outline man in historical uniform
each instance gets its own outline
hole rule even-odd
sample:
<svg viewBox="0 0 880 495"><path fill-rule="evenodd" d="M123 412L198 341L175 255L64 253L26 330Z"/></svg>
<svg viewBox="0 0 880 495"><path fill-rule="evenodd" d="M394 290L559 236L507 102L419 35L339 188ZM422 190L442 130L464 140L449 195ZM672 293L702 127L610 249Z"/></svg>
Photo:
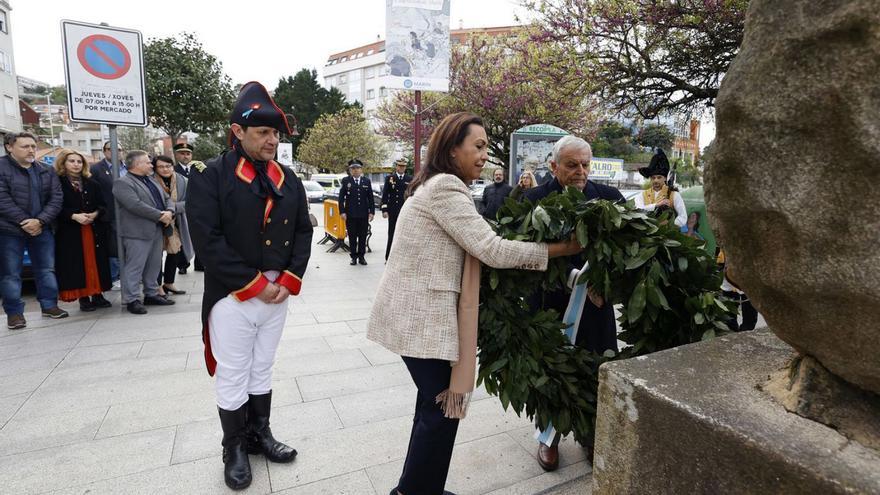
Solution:
<svg viewBox="0 0 880 495"><path fill-rule="evenodd" d="M412 176L406 174L406 168L407 164L405 160L401 159L395 163L395 173L389 174L386 178L382 193L381 208L383 218L388 219L388 239L386 249L385 258L387 262L391 247L397 220L401 209L405 200L405 193L408 186L412 180Z"/></svg>
<svg viewBox="0 0 880 495"><path fill-rule="evenodd" d="M350 175L342 179L339 197L339 210L343 219L346 223L346 229L348 233L351 259L350 265L367 265L365 258L367 236L369 224L373 219L375 211L375 201L370 180L362 176L363 164L360 160L354 159L348 163Z"/></svg>
<svg viewBox="0 0 880 495"><path fill-rule="evenodd" d="M635 207L650 212L660 213L665 209L674 209L674 224L679 227L685 226L687 222L687 214L684 202L680 194L668 185L667 181L670 169L670 164L663 150L658 148L648 167L639 168L639 173L644 177L650 179L651 186L635 197Z"/></svg>
<svg viewBox="0 0 880 495"><path fill-rule="evenodd" d="M308 215L308 204L303 185L293 172L273 161L281 132L290 133L287 120L261 84L252 82L243 86L231 115L231 148L205 165L196 166L190 178L187 211L194 248L206 267L202 317L205 358L209 374L215 375L217 401L223 434L225 484L234 489L246 488L253 480L247 453L263 454L272 462L292 462L297 451L274 439L269 427L272 365L286 319L289 296L299 294L309 256L313 230Z"/></svg>
<svg viewBox="0 0 880 495"><path fill-rule="evenodd" d="M581 138L569 135L556 142L550 164L554 178L542 185L525 191L523 196L534 203L554 192L561 192L567 187L571 186L582 190L587 199L602 199L623 203L624 197L616 188L588 181L592 152L589 144ZM577 330L575 345L601 354L608 349L617 352L616 322L612 305L605 305L601 296L589 290L589 299L585 302ZM555 309L561 316L565 312L570 296L564 289L550 292L539 292L530 298L529 303L534 308ZM557 469L559 460L558 453L558 443L560 439L558 433L550 446L540 443L537 458L542 468L548 471ZM570 259L570 268L580 270L585 262L580 256L575 256ZM586 446L591 453L592 445Z"/></svg>

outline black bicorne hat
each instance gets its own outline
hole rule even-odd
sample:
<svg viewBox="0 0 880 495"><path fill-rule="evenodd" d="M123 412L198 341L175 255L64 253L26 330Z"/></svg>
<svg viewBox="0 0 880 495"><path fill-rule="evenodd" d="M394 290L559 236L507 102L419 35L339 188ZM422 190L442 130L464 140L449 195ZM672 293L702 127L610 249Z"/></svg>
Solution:
<svg viewBox="0 0 880 495"><path fill-rule="evenodd" d="M258 82L252 81L244 85L241 89L230 116L230 122L249 127L254 126L258 127L265 126L275 128L281 133L289 135L291 131L285 114L275 103L264 86Z"/></svg>
<svg viewBox="0 0 880 495"><path fill-rule="evenodd" d="M668 176L670 169L670 165L667 157L661 148L657 148L656 154L652 158L648 167L643 167L639 169L639 173L645 178L649 178L656 175Z"/></svg>

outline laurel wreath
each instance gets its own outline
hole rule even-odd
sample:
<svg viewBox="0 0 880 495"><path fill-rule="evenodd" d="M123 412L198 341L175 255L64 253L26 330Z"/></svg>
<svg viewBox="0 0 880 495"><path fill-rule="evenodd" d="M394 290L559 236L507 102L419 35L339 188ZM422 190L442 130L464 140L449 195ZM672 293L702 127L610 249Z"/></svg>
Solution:
<svg viewBox="0 0 880 495"><path fill-rule="evenodd" d="M573 265L567 258L550 259L547 272L485 268L482 272L479 326L479 380L490 394L498 395L505 409L510 407L518 414L525 413L542 430L550 423L562 434L573 433L578 442L591 445L595 426L599 367L604 361L629 358L710 338L728 329L725 323L734 313L735 305L720 294L722 275L713 258L703 249L703 241L683 235L667 213L655 219L631 204L618 204L603 200L587 200L581 191L571 187L561 193L554 193L535 204L527 200L520 203L507 199L492 225L506 239L540 242L576 237L591 268L579 279L604 297L606 304L622 305L618 338L628 344L618 354L608 351L603 356L571 345L562 332L561 316L556 311L531 309L525 300L537 290L551 291L564 287Z"/></svg>

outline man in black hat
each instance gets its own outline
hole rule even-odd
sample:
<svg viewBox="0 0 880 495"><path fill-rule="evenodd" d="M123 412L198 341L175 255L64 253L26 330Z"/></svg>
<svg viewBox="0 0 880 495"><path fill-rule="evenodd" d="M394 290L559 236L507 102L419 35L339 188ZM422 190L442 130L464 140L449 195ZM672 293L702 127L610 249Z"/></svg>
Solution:
<svg viewBox="0 0 880 495"><path fill-rule="evenodd" d="M339 196L339 210L343 219L346 223L346 230L348 230L351 261L349 265L367 265L365 258L367 231L369 224L373 219L375 211L375 201L370 180L362 176L363 164L360 160L354 159L348 162L350 176L342 178Z"/></svg>
<svg viewBox="0 0 880 495"><path fill-rule="evenodd" d="M174 155L176 162L174 168L176 172L189 179L192 168L193 147L188 143L178 143L173 146Z"/></svg>
<svg viewBox="0 0 880 495"><path fill-rule="evenodd" d="M663 150L658 148L648 167L639 168L640 175L651 180L651 187L635 197L635 207L650 212L660 212L666 209L673 209L675 213L674 222L679 228L687 224L687 214L684 202L677 190L670 187L667 181L670 169L670 164Z"/></svg>
<svg viewBox="0 0 880 495"><path fill-rule="evenodd" d="M299 293L309 257L313 230L309 217L307 198L302 184L292 171L274 161L281 132L290 133L287 120L260 83L250 82L242 87L231 116L231 148L206 164L195 165L189 184L187 212L194 249L206 267L202 317L205 358L209 374L215 375L217 400L223 435L224 482L233 489L247 488L252 479L248 453L260 453L272 462L292 462L297 451L274 439L269 427L272 367L287 315L288 297Z"/></svg>
<svg viewBox="0 0 880 495"><path fill-rule="evenodd" d="M386 248L385 259L387 261L392 244L398 216L405 200L405 193L408 186L412 179L411 175L406 174L407 161L400 159L395 164L395 172L386 177L382 193L381 208L383 218L388 219L388 239Z"/></svg>

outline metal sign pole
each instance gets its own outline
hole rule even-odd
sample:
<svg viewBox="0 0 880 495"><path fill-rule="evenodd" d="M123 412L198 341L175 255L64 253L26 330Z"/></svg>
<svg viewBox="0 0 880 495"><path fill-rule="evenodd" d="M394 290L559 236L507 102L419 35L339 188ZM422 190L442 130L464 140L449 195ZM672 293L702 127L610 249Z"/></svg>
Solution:
<svg viewBox="0 0 880 495"><path fill-rule="evenodd" d="M117 255L119 270L120 286L124 282L123 278L125 258L121 233L120 215L119 214L120 206L114 196L115 225L116 229ZM112 175L115 181L121 177L121 172L119 150L116 125L108 125L109 131L109 140L111 148L111 157Z"/></svg>

